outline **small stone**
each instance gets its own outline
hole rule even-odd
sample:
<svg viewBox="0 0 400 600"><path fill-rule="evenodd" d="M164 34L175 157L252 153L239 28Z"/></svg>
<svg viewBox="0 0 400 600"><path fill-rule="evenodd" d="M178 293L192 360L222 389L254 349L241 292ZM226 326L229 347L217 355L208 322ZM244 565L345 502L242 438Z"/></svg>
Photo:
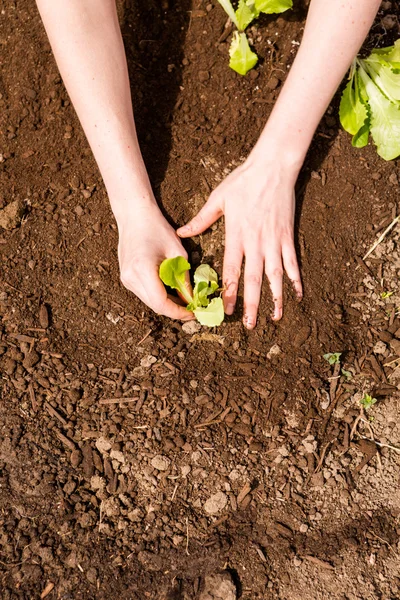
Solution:
<svg viewBox="0 0 400 600"><path fill-rule="evenodd" d="M21 200L15 200L7 205L7 206L0 211L0 227L6 230L10 231L14 229L19 226L22 220L25 210L25 203Z"/></svg>
<svg viewBox="0 0 400 600"><path fill-rule="evenodd" d="M267 83L267 88L272 91L276 89L279 86L280 82L278 78L274 76L272 76Z"/></svg>
<svg viewBox="0 0 400 600"><path fill-rule="evenodd" d="M204 505L204 509L207 514L212 515L217 514L224 509L227 504L228 500L226 495L222 492L218 492L209 498Z"/></svg>
<svg viewBox="0 0 400 600"><path fill-rule="evenodd" d="M95 443L96 447L99 451L102 454L109 451L111 449L112 443L107 440L103 437L99 437L96 441Z"/></svg>
<svg viewBox="0 0 400 600"><path fill-rule="evenodd" d="M111 450L110 455L111 459L115 460L120 463L124 464L125 462L125 458L124 454L120 451L116 450Z"/></svg>
<svg viewBox="0 0 400 600"><path fill-rule="evenodd" d="M301 566L302 562L302 561L299 557L295 557L293 561L294 566L297 567Z"/></svg>
<svg viewBox="0 0 400 600"><path fill-rule="evenodd" d="M75 213L76 213L78 217L80 217L84 214L84 210L82 206L78 205L75 208Z"/></svg>
<svg viewBox="0 0 400 600"><path fill-rule="evenodd" d="M304 523L300 525L300 529L299 527L301 533L306 533L308 530L308 525Z"/></svg>
<svg viewBox="0 0 400 600"><path fill-rule="evenodd" d="M267 354L267 358L270 359L274 356L276 356L282 353L282 351L278 344L274 344L270 349L268 353Z"/></svg>
<svg viewBox="0 0 400 600"><path fill-rule="evenodd" d="M182 326L182 330L187 334L192 335L200 331L201 330L201 326L199 322L194 320L190 320L192 321L185 322Z"/></svg>
<svg viewBox="0 0 400 600"><path fill-rule="evenodd" d="M224 572L205 576L204 581L204 587L199 597L199 600L237 600L237 591L229 572Z"/></svg>
<svg viewBox="0 0 400 600"><path fill-rule="evenodd" d="M398 184L399 183L397 174L394 171L389 177L389 182L393 185L397 186Z"/></svg>
<svg viewBox="0 0 400 600"><path fill-rule="evenodd" d="M156 357L152 355L149 355L140 360L140 365L145 368L150 368L152 364L153 364L158 361Z"/></svg>
<svg viewBox="0 0 400 600"><path fill-rule="evenodd" d="M82 195L85 199L89 199L91 196L92 195L90 191L86 189L85 189L81 191Z"/></svg>
<svg viewBox="0 0 400 600"><path fill-rule="evenodd" d="M162 455L157 455L151 460L151 464L156 470L161 471L167 471L171 463L170 459Z"/></svg>
<svg viewBox="0 0 400 600"><path fill-rule="evenodd" d="M373 350L373 351L375 354L379 354L384 355L387 350L387 346L383 341L379 341L374 345Z"/></svg>

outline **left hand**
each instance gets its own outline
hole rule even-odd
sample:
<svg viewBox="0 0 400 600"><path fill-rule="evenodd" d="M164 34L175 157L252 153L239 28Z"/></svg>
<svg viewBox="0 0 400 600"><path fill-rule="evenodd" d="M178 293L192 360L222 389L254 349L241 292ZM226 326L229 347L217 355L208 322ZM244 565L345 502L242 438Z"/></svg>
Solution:
<svg viewBox="0 0 400 600"><path fill-rule="evenodd" d="M264 269L269 281L274 303L273 320L281 319L283 311L282 289L284 269L292 282L297 298L301 300L303 293L301 279L294 244L294 223L295 201L294 189L297 173L280 164L278 160L271 160L262 165L253 160L250 156L244 164L237 168L213 191L205 205L189 223L177 231L178 235L183 238L198 235L206 230L221 216L225 215L226 236L223 272L224 298L225 313L229 315L234 312L243 259L245 256L244 281L244 306L243 323L249 329L253 329L256 324Z"/></svg>

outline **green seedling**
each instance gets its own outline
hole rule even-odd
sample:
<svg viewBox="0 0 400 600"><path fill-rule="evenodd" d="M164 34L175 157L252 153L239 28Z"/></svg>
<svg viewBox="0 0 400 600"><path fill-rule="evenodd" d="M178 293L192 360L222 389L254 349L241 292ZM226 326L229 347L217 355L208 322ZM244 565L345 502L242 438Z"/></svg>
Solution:
<svg viewBox="0 0 400 600"><path fill-rule="evenodd" d="M343 128L353 136L352 145L358 148L366 146L371 135L377 147L378 154L387 161L397 158L400 154L400 40L397 40L393 46L375 50L365 59L355 58L350 71L349 81L342 95L339 112L340 120Z"/></svg>
<svg viewBox="0 0 400 600"><path fill-rule="evenodd" d="M268 14L281 13L293 7L293 0L239 0L237 9L235 10L230 0L218 0L220 4L236 27L238 29L234 33L229 52L230 58L229 67L241 75L244 75L256 65L258 61L258 57L251 49L246 35L244 32L248 25L262 13Z"/></svg>
<svg viewBox="0 0 400 600"><path fill-rule="evenodd" d="M324 354L323 357L331 366L338 364L340 364L340 358L342 353L326 353L328 354Z"/></svg>
<svg viewBox="0 0 400 600"><path fill-rule="evenodd" d="M368 394L365 394L363 398L360 400L360 404L363 406L366 411L370 409L377 401L377 400L378 399L374 398Z"/></svg>
<svg viewBox="0 0 400 600"><path fill-rule="evenodd" d="M164 284L177 291L187 304L187 310L193 312L197 320L203 325L210 327L218 326L224 321L224 310L222 297L209 298L217 293L219 289L218 280L218 275L209 265L203 264L198 267L194 274L194 286L192 295L187 285L186 277L186 273L190 270L191 266L187 260L181 256L164 260L160 266L159 273L160 278Z"/></svg>
<svg viewBox="0 0 400 600"><path fill-rule="evenodd" d="M345 377L346 381L350 381L352 379L353 375L351 372L342 368L341 370L341 374Z"/></svg>
<svg viewBox="0 0 400 600"><path fill-rule="evenodd" d="M390 298L393 294L395 292L382 292L381 294L381 298L384 299Z"/></svg>

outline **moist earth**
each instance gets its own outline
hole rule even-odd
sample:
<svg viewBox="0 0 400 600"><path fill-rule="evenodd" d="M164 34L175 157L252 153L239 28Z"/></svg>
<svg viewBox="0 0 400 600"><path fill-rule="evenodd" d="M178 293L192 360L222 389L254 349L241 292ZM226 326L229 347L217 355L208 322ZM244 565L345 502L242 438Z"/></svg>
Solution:
<svg viewBox="0 0 400 600"><path fill-rule="evenodd" d="M80 599L241 600L399 599L400 513L399 483L400 413L398 402L400 331L398 279L400 271L400 237L395 226L365 261L365 253L398 215L398 161L383 162L372 145L356 151L337 121L339 94L334 98L316 133L297 185L296 242L306 294L300 305L285 280L285 315L280 323L272 323L269 287L265 283L257 329L247 332L241 324L242 289L237 312L216 330L184 325L154 315L120 284L117 257L117 231L102 181L60 77L34 2L3 1L0 16L1 73L0 78L0 387L0 586L2 599ZM308 3L296 0L294 10L280 16L262 17L248 32L260 58L258 67L242 78L227 67L230 31L218 2L164 0L139 3L126 0L118 3L141 145L158 201L170 222L181 226L200 208L216 185L246 157L256 140L279 93L300 42ZM221 274L224 240L222 221L187 245L192 265L207 261ZM398 3L385 0L363 50L391 44L399 35ZM340 365L330 365L322 355L340 351ZM367 394L378 401L369 408L361 403Z"/></svg>

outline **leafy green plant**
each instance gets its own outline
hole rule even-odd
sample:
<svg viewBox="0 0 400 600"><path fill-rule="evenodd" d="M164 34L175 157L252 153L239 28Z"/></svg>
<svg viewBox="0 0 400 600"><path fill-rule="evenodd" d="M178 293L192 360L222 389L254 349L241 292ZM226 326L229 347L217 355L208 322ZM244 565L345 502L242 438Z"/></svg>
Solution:
<svg viewBox="0 0 400 600"><path fill-rule="evenodd" d="M324 354L323 357L330 365L340 364L340 357L342 353L326 353L328 354Z"/></svg>
<svg viewBox="0 0 400 600"><path fill-rule="evenodd" d="M190 270L191 266L187 260L181 256L164 260L161 264L159 270L159 275L164 284L178 291L179 295L187 302L187 310L193 312L197 320L203 325L211 327L220 325L224 319L224 310L222 298L218 297L210 298L219 290L218 279L218 275L209 265L203 264L198 267L194 274L194 283L193 296L190 292L186 283L186 273Z"/></svg>
<svg viewBox="0 0 400 600"><path fill-rule="evenodd" d="M366 393L360 401L360 403L364 408L365 410L369 410L377 401L377 399L373 397Z"/></svg>
<svg viewBox="0 0 400 600"><path fill-rule="evenodd" d="M258 61L258 57L251 49L246 35L244 32L248 25L262 13L268 14L281 13L293 7L293 0L239 0L237 9L235 10L230 0L217 0L221 5L237 29L234 33L229 52L230 56L230 61L229 66L239 74L244 75L256 65Z"/></svg>
<svg viewBox="0 0 400 600"><path fill-rule="evenodd" d="M400 39L393 46L374 50L367 59L355 58L350 71L349 81L342 95L339 112L340 120L343 128L353 136L352 145L358 148L366 146L371 135L377 147L378 154L387 161L397 158L400 154Z"/></svg>

